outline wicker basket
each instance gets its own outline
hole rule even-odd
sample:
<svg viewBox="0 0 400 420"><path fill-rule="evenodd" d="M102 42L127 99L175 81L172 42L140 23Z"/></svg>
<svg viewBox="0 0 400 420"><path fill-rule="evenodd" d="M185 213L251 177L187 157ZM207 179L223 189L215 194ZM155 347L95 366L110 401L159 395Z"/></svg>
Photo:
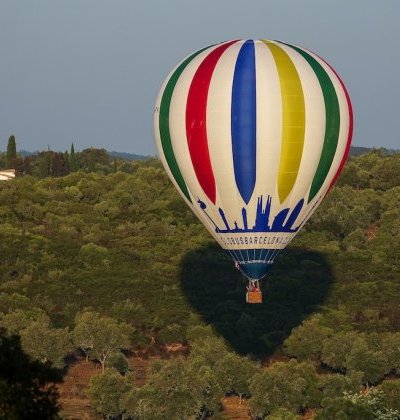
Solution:
<svg viewBox="0 0 400 420"><path fill-rule="evenodd" d="M256 304L262 303L262 292L260 291L248 291L247 294L246 299L247 303Z"/></svg>

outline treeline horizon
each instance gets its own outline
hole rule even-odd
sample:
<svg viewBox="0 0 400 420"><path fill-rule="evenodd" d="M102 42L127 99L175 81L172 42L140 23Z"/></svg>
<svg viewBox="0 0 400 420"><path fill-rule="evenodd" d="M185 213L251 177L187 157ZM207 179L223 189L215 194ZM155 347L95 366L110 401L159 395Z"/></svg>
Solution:
<svg viewBox="0 0 400 420"><path fill-rule="evenodd" d="M8 141L6 152L0 152L0 169L14 169L17 177L26 175L30 175L42 178L49 176L58 177L67 175L70 173L81 170L87 172L101 171L105 173L117 172L119 165L124 165L124 163L136 160L144 160L151 159L154 157L118 152L110 152L102 148L95 148L91 147L75 152L74 143L71 143L70 149L63 152L59 152L48 149L48 150L32 153L18 151L15 136L11 135Z"/></svg>
<svg viewBox="0 0 400 420"><path fill-rule="evenodd" d="M61 151L52 150L49 145L46 150L39 151L17 150L15 135L11 135L8 140L7 149L3 152L0 148L0 169L15 169L18 176L29 174L40 177L49 176L63 176L69 173L80 169L88 171L95 171L94 164L110 166L111 162L115 166L116 162L153 159L157 159L157 155L143 155L120 151L110 151L104 148L87 147L81 150L75 150L74 142L71 142L69 150ZM373 152L377 152L383 155L397 154L399 150L377 147L351 146L349 156L354 157Z"/></svg>

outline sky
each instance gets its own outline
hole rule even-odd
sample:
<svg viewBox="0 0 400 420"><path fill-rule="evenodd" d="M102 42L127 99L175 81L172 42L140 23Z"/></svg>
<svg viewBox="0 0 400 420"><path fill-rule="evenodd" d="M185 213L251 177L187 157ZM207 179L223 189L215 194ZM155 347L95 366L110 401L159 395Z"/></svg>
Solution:
<svg viewBox="0 0 400 420"><path fill-rule="evenodd" d="M47 149L65 151L73 142L76 150L92 147L155 156L156 150L153 138L153 108L158 91L164 79L176 64L191 53L205 46L230 39L266 38L279 40L308 48L320 55L334 67L345 83L352 99L355 121L353 146L400 148L399 120L400 116L400 0L241 0L7 0L0 1L0 150L5 150L9 135L15 134L18 148L33 151Z"/></svg>

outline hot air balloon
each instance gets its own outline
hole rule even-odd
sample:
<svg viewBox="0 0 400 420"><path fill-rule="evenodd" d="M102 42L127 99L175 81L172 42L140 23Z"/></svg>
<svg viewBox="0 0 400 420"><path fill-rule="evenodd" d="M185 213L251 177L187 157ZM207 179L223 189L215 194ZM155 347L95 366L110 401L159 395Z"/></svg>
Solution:
<svg viewBox="0 0 400 420"><path fill-rule="evenodd" d="M350 98L343 83L333 68L320 57L306 49L278 41L260 40L232 40L201 49L183 60L169 75L163 84L157 99L154 114L154 131L160 158L171 180L185 201L215 239L232 257L237 268L249 279L251 294L253 300L261 302L261 295L256 288L259 281L267 274L276 258L292 240L319 205L336 180L344 165L350 147L353 123Z"/></svg>

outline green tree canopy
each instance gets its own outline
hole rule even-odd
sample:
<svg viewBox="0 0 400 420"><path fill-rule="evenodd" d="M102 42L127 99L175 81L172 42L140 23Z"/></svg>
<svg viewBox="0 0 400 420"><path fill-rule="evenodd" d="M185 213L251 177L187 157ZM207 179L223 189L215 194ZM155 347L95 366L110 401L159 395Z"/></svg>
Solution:
<svg viewBox="0 0 400 420"><path fill-rule="evenodd" d="M4 314L0 314L0 326L1 326L7 329L8 333L14 334L18 334L32 323L40 320L44 323L49 323L49 318L42 309L38 308L26 309L28 310L17 309L8 313Z"/></svg>
<svg viewBox="0 0 400 420"><path fill-rule="evenodd" d="M129 375L125 376L121 376L118 372L113 369L108 369L102 373L91 377L87 393L93 406L97 412L101 414L106 418L112 419L121 416L125 410L122 403L123 398L129 391L133 389L133 377Z"/></svg>
<svg viewBox="0 0 400 420"><path fill-rule="evenodd" d="M347 399L339 398L334 399L326 398L323 402L323 407L317 413L314 420L325 420L329 419L336 420L371 420L376 419L373 412L369 409L360 404L358 404Z"/></svg>
<svg viewBox="0 0 400 420"><path fill-rule="evenodd" d="M249 385L251 380L258 369L258 364L229 350L222 340L214 337L204 337L206 338L194 340L191 344L191 352L188 360L194 370L200 370L204 366L211 368L215 375L216 383L216 388L222 395L228 393L235 392L241 399L244 394L250 394Z"/></svg>
<svg viewBox="0 0 400 420"><path fill-rule="evenodd" d="M331 328L321 325L318 319L312 319L305 321L298 327L294 329L289 337L285 340L284 345L285 353L300 360L306 360L310 359L317 360L321 359L322 347L324 340L333 335L333 331Z"/></svg>
<svg viewBox="0 0 400 420"><path fill-rule="evenodd" d="M314 365L306 362L299 363L292 359L289 363L279 362L274 364L267 369L255 375L250 385L250 390L252 397L249 402L250 409L253 416L265 416L280 408L285 408L293 412L298 412L307 408L318 406L321 397L321 393L318 386L318 377Z"/></svg>
<svg viewBox="0 0 400 420"><path fill-rule="evenodd" d="M51 328L48 319L42 318L32 322L20 332L23 349L34 359L43 363L50 362L56 367L63 368L65 365L64 359L67 354L72 348L68 328L63 329L59 328Z"/></svg>
<svg viewBox="0 0 400 420"><path fill-rule="evenodd" d="M97 359L101 364L103 373L104 371L107 359L110 354L123 349L128 349L131 343L130 339L134 331L132 327L125 323L118 323L115 319L98 314L94 312L85 312L77 316L75 328L73 332L73 337L74 343L86 353L91 355Z"/></svg>
<svg viewBox="0 0 400 420"><path fill-rule="evenodd" d="M383 393L383 397L386 406L394 410L397 410L400 414L400 379L396 379L394 380L387 380L383 381L379 388Z"/></svg>
<svg viewBox="0 0 400 420"><path fill-rule="evenodd" d="M129 369L129 362L128 360L123 353L119 352L117 352L109 355L108 360L108 367L113 368L121 374L123 375L127 373Z"/></svg>
<svg viewBox="0 0 400 420"><path fill-rule="evenodd" d="M146 401L141 404L142 407L146 407L147 412L153 411L154 418L159 419L184 419L193 417L200 414L204 410L211 411L216 411L219 406L219 400L222 395L215 390L216 378L209 366L195 367L182 358L175 358L168 360L154 362L150 369L147 382L140 394L147 397ZM133 406L134 401L138 402L138 396L132 395L129 401L130 410L135 410ZM135 413L128 410L128 414Z"/></svg>

